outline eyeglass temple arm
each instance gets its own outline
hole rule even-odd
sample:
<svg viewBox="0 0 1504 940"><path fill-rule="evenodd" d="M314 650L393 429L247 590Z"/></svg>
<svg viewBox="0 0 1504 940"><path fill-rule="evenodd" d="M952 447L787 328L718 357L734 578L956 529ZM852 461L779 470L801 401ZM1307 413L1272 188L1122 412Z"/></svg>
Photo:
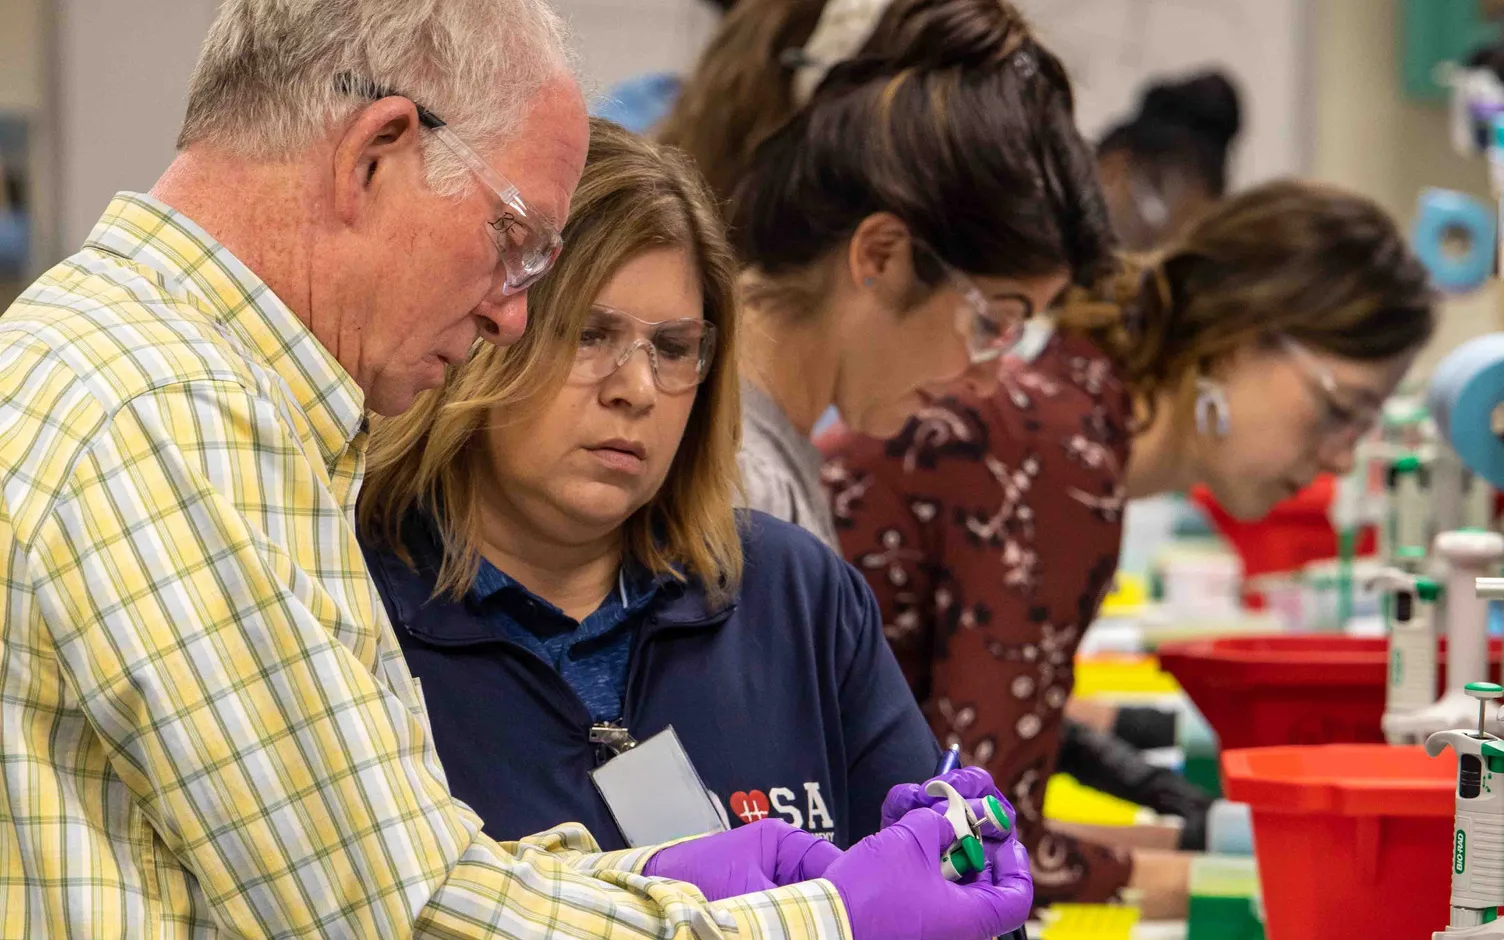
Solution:
<svg viewBox="0 0 1504 940"><path fill-rule="evenodd" d="M442 119L417 102L412 101L421 125L430 130L457 156L504 200L510 204L519 200L520 192L517 187L504 179L452 131ZM375 101L388 97L407 97L347 71L336 77L336 86L343 93L357 95Z"/></svg>
<svg viewBox="0 0 1504 940"><path fill-rule="evenodd" d="M517 187L503 178L487 163L445 125L432 128L433 133L454 153L512 209L520 213L520 192Z"/></svg>

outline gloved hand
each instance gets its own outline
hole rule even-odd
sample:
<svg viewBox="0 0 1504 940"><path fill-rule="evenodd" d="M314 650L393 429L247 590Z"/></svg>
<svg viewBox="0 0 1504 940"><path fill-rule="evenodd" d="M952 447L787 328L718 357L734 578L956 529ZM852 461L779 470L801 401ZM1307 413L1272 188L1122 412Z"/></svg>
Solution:
<svg viewBox="0 0 1504 940"><path fill-rule="evenodd" d="M969 804L974 815L983 822L981 829L984 855L991 866L1004 869L1011 865L1017 841L1016 834L1016 811L996 786L988 772L981 768L967 767L952 771L937 778L950 784ZM946 799L926 794L923 784L901 784L890 790L882 808L882 825L886 828L914 809L925 807L944 813ZM1002 806L1009 823L1009 832L1001 833L986 821L984 799L989 796L995 798ZM962 883L973 881L976 876L967 876ZM1025 854L1024 873L1029 870Z"/></svg>
<svg viewBox="0 0 1504 940"><path fill-rule="evenodd" d="M766 819L755 823L670 846L653 855L644 868L644 875L669 878L693 884L712 901L789 885L821 877L828 866L843 853L830 842L780 820Z"/></svg>
<svg viewBox="0 0 1504 940"><path fill-rule="evenodd" d="M1138 750L1118 737L1067 721L1063 725L1057 769L1070 774L1084 785L1148 808L1161 814L1181 817L1184 821L1178 848L1184 851L1204 851L1206 847L1208 814L1214 801L1211 795L1175 772L1149 764Z"/></svg>
<svg viewBox="0 0 1504 940"><path fill-rule="evenodd" d="M977 810L977 802L990 795L1002 803L1010 824L1010 834L1016 822L1016 811L995 784L989 773L984 769L976 767L964 767L933 778L942 780L949 784ZM939 806L943 813L945 798L928 795L924 790L925 784L901 784L892 788L884 801L881 812L882 827L888 827L916 808ZM991 826L983 826L984 838L990 834L999 840L1005 837L991 832ZM985 818L982 812L976 812L979 819Z"/></svg>
<svg viewBox="0 0 1504 940"><path fill-rule="evenodd" d="M989 855L985 870L965 883L948 883L941 874L940 858L956 837L946 818L934 809L918 808L849 849L826 869L823 877L836 887L846 905L854 940L985 940L1009 933L1025 923L1032 905L1033 888L1027 855L1017 840L1009 840Z"/></svg>

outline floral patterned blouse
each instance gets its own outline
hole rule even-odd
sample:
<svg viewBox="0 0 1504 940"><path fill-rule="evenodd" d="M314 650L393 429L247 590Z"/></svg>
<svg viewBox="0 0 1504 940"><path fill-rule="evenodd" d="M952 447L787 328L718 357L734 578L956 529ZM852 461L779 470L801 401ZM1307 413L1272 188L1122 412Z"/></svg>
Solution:
<svg viewBox="0 0 1504 940"><path fill-rule="evenodd" d="M1117 563L1124 505L1123 472L1128 446L1129 395L1103 354L1081 335L1055 334L1031 363L1007 366L998 393L988 400L945 400L924 411L894 441L879 441L836 429L821 440L843 553L863 572L880 600L889 641L939 740L961 745L966 763L986 767L1017 808L1020 833L1033 859L1037 903L1110 901L1127 883L1131 868L1127 853L1047 831L1041 814L1045 786L1057 763L1064 703L1072 692L1074 652L1109 589Z"/></svg>

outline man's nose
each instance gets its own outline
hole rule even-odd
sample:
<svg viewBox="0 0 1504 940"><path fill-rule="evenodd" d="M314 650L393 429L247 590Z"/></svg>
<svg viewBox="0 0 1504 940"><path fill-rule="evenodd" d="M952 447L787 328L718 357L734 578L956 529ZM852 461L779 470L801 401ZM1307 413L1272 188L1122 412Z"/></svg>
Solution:
<svg viewBox="0 0 1504 940"><path fill-rule="evenodd" d="M528 320L526 292L510 295L502 294L497 290L495 300L489 297L476 307L475 314L479 321L480 335L486 341L500 347L507 347L519 341L526 331Z"/></svg>

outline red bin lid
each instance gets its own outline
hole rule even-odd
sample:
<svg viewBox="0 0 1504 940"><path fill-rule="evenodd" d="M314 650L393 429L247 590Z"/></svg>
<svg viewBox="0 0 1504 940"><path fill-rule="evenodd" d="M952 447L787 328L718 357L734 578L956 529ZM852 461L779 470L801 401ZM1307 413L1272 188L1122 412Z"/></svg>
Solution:
<svg viewBox="0 0 1504 940"><path fill-rule="evenodd" d="M1454 814L1457 761L1450 749L1435 758L1428 757L1422 747L1401 747L1378 744L1335 744L1312 746L1281 746L1226 751L1221 758L1227 798L1249 804L1254 812L1367 816L1451 818Z"/></svg>

